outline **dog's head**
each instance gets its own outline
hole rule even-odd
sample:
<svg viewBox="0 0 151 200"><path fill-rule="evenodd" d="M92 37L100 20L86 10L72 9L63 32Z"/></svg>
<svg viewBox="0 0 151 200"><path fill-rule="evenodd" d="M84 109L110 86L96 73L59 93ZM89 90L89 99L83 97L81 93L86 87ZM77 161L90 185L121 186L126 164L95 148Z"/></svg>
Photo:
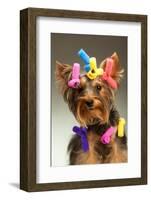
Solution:
<svg viewBox="0 0 151 200"><path fill-rule="evenodd" d="M56 74L55 72L57 82L60 90L64 98L65 102L67 102L70 109L81 126L85 126L92 125L98 123L103 124L108 122L109 118L110 111L114 105L115 89L112 88L105 80L101 79L101 76L96 76L98 77L92 80L90 79L85 75L80 77L80 84L78 88L74 89L68 87L68 82L71 78L72 70L72 66L66 64L62 64L57 62L56 65ZM113 65L111 75L112 79L119 85L120 80L123 71L120 66L119 59L116 53L114 53L111 57L113 61ZM100 67L104 69L105 71L107 59L105 59L100 65Z"/></svg>

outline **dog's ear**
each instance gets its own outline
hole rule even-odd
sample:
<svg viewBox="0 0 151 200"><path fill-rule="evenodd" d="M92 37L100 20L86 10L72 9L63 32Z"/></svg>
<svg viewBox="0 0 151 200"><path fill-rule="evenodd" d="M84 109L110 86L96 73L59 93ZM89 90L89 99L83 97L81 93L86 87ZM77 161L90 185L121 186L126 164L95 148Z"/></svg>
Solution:
<svg viewBox="0 0 151 200"><path fill-rule="evenodd" d="M56 65L55 74L56 82L58 86L59 89L64 97L65 101L66 99L67 93L69 89L68 84L68 82L71 78L72 68L71 66L67 64L63 64L57 61L56 60Z"/></svg>
<svg viewBox="0 0 151 200"><path fill-rule="evenodd" d="M119 58L116 52L114 52L110 58L112 58L113 62L112 70L111 73L111 77L119 84L120 81L123 75L124 70L122 69L120 63ZM100 67L102 67L104 70L104 72L106 68L107 58L101 62Z"/></svg>

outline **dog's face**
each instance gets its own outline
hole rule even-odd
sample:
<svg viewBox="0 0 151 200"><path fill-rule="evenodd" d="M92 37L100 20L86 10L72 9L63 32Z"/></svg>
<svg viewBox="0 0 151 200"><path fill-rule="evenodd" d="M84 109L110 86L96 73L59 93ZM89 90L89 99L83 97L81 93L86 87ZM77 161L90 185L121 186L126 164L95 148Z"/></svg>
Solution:
<svg viewBox="0 0 151 200"><path fill-rule="evenodd" d="M71 78L72 67L68 65L57 63L56 68L56 79L58 83L65 100L68 104L70 109L81 126L85 126L92 125L97 123L104 124L108 122L109 118L110 111L112 108L114 104L114 99L115 93L113 89L99 76L93 80L91 80L85 75L80 78L80 84L78 88L74 89L68 87L68 82ZM119 60L117 54L115 53L111 56L114 61L114 64L111 75L114 80L119 84L120 77L122 72L119 64ZM100 67L104 68L105 70L106 63L106 59L101 63Z"/></svg>
<svg viewBox="0 0 151 200"><path fill-rule="evenodd" d="M98 76L95 80L91 80L85 76L82 76L80 80L80 84L79 88L75 91L73 102L76 109L75 111L75 115L80 124L85 126L87 125L91 125L99 122L100 123L102 124L107 122L109 117L109 112L111 108L112 102L113 104L114 95L113 90L104 83L100 79Z"/></svg>

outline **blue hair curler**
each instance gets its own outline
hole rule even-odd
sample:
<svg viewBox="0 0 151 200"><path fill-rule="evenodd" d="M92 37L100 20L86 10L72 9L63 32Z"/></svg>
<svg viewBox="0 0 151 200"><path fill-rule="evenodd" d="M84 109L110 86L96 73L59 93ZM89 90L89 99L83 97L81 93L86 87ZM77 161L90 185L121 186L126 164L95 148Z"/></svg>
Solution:
<svg viewBox="0 0 151 200"><path fill-rule="evenodd" d="M89 60L90 58L87 54L83 49L80 49L78 53L78 54L85 64L86 65L88 65L90 63Z"/></svg>
<svg viewBox="0 0 151 200"><path fill-rule="evenodd" d="M90 65L91 64L88 64L84 66L84 70L87 72L89 72L91 68Z"/></svg>

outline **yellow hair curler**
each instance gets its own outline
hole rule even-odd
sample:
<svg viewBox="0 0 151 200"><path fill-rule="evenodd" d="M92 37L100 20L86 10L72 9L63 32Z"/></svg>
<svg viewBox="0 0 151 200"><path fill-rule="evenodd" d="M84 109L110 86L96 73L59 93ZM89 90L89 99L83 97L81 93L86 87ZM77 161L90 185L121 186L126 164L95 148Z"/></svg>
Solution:
<svg viewBox="0 0 151 200"><path fill-rule="evenodd" d="M126 123L124 118L120 118L119 120L118 127L118 137L123 137L124 135L124 129L125 123Z"/></svg>
<svg viewBox="0 0 151 200"><path fill-rule="evenodd" d="M101 68L97 68L96 59L95 57L92 57L89 59L90 63L90 71L88 72L87 73L88 78L91 79L95 79L98 75L102 75L103 73L103 69Z"/></svg>

